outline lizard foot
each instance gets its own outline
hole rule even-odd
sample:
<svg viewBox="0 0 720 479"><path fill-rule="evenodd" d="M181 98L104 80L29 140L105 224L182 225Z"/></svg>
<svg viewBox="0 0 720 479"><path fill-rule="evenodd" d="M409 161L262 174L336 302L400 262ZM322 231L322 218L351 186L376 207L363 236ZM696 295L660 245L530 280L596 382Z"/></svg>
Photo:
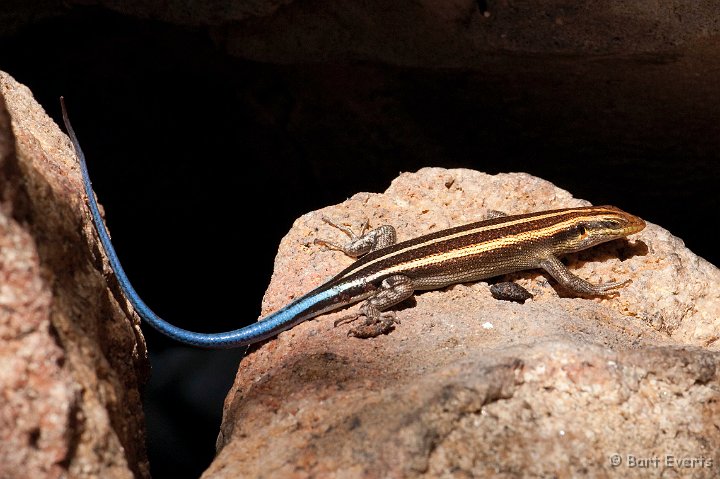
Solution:
<svg viewBox="0 0 720 479"><path fill-rule="evenodd" d="M376 337L383 334L387 334L394 329L394 325L400 323L395 314L395 312L387 312L381 314L379 319L374 319L367 317L363 325L352 328L348 331L348 336L364 339Z"/></svg>
<svg viewBox="0 0 720 479"><path fill-rule="evenodd" d="M334 326L336 327L342 324L349 324L361 318L365 318L364 324L350 329L346 335L363 339L375 337L383 334L387 334L394 329L394 325L400 323L394 311L381 313L378 319L371 318L362 313L353 314L342 317L334 321Z"/></svg>

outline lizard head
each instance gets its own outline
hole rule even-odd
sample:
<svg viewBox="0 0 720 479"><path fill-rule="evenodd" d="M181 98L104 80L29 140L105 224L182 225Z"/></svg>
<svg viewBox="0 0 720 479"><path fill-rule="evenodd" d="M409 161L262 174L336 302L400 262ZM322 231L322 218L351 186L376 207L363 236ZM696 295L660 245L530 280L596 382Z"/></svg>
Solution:
<svg viewBox="0 0 720 479"><path fill-rule="evenodd" d="M567 228L564 232L562 240L564 252L572 252L582 250L605 242L624 237L641 231L647 225L641 218L627 213L613 206L594 206L573 209L573 216L566 222Z"/></svg>

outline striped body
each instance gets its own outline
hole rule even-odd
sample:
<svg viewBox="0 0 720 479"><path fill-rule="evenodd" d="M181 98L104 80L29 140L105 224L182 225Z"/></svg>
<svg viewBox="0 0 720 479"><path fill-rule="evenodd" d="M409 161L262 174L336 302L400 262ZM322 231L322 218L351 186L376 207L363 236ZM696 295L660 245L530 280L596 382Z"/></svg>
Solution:
<svg viewBox="0 0 720 479"><path fill-rule="evenodd" d="M501 217L447 229L406 241L366 255L335 277L330 283L353 281L375 282L392 274L403 274L413 279L417 289L435 289L461 282L469 282L522 270L540 267L536 260L548 252L560 254L576 251L568 245L568 237L572 237L575 228L584 222L597 221L605 217L630 216L615 207L602 206L564 209Z"/></svg>
<svg viewBox="0 0 720 479"><path fill-rule="evenodd" d="M644 221L612 206L590 206L500 217L439 231L389 246L365 255L326 283L291 304L303 303L328 291L333 293L316 302L303 313L304 320L363 300L373 295L384 279L394 275L402 275L410 278L416 290L438 289L457 283L470 282L514 272L541 267L540 261L549 255L564 254L577 251L640 231L645 227ZM588 224L602 226L603 222L609 223L604 233L589 238ZM577 240L584 235L588 235L584 242Z"/></svg>
<svg viewBox="0 0 720 479"><path fill-rule="evenodd" d="M542 267L565 287L580 294L603 294L626 283L590 284L569 272L555 256L588 248L599 243L623 237L643 229L644 221L611 206L573 208L502 217L436 232L394 245L394 229L385 225L359 238L339 227L357 241L378 240L367 254L326 283L274 313L249 326L223 333L198 333L179 328L159 317L144 303L126 276L103 222L90 180L84 155L62 104L63 116L67 130L79 159L85 193L96 230L123 293L139 315L158 331L185 344L208 348L224 348L239 347L269 338L299 323L325 313L365 300L360 312L370 322L381 322L380 313L412 295L414 291L441 288L454 283L474 281L511 272ZM391 231L390 235L376 233ZM380 328L379 333L388 331Z"/></svg>

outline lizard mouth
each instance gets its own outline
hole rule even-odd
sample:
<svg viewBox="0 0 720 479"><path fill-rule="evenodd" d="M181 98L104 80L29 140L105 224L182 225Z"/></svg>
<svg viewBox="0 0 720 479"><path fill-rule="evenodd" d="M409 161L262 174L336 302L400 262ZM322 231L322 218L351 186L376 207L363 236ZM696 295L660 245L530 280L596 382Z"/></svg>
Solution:
<svg viewBox="0 0 720 479"><path fill-rule="evenodd" d="M606 209L605 214L598 219L591 222L597 225L599 230L604 230L606 234L610 236L623 237L640 232L644 229L646 225L645 221L638 217L613 206L602 206L601 208Z"/></svg>
<svg viewBox="0 0 720 479"><path fill-rule="evenodd" d="M633 215L628 214L626 220L627 222L624 226L621 233L625 236L640 232L644 229L646 225L645 221L638 217Z"/></svg>

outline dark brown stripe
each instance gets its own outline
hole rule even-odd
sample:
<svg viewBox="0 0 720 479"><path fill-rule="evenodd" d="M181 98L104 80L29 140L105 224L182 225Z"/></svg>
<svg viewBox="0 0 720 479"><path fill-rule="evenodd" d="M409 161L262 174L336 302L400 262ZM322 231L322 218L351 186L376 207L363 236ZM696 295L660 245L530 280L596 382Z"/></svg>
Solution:
<svg viewBox="0 0 720 479"><path fill-rule="evenodd" d="M533 234L541 230L570 221L578 221L582 218L589 220L596 219L598 215L616 216L625 213L613 207L582 207L554 210L495 218L439 231L412 239L371 253L361 258L336 276L335 281L349 280L358 275L369 276L389 268L412 262L420 258L426 258L441 265L443 260L448 254L472 245L484 247L494 255L499 254L507 249L508 253L517 255L519 244L523 243L523 249L530 245L524 244L529 238L525 233ZM506 247L496 241L501 238L513 238ZM550 233L545 232L537 241L546 241Z"/></svg>

